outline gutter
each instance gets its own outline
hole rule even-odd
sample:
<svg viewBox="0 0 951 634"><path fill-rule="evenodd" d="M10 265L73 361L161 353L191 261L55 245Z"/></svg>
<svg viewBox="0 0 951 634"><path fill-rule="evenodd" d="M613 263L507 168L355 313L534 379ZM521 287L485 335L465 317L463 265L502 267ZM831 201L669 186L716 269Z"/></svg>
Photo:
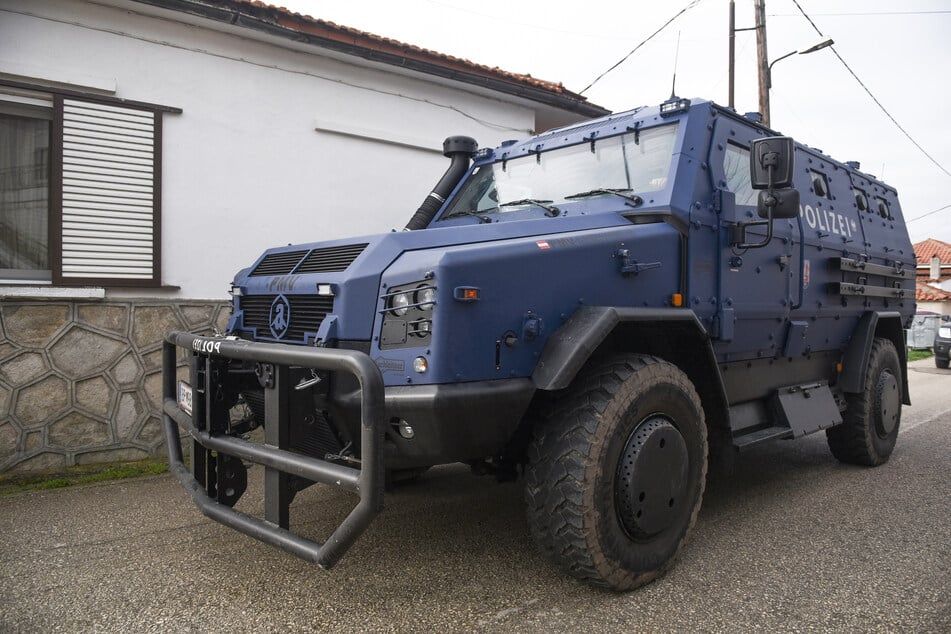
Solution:
<svg viewBox="0 0 951 634"><path fill-rule="evenodd" d="M554 92L476 73L469 73L440 64L399 55L308 33L281 25L243 12L238 9L190 0L132 0L137 2L259 32L265 34L364 59L458 82L521 98L591 118L612 114L610 110L574 97L560 95ZM256 8L285 14L279 7L262 6ZM286 17L294 17L288 12Z"/></svg>

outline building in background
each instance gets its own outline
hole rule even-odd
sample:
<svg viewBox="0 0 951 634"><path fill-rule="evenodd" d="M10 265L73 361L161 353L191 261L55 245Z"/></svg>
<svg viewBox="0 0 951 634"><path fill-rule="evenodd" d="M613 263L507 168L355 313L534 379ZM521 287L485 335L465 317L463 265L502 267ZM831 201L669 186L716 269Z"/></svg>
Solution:
<svg viewBox="0 0 951 634"><path fill-rule="evenodd" d="M935 239L928 239L913 245L917 261L917 276L916 293L917 309L919 313L928 312L943 315L951 315L951 245Z"/></svg>
<svg viewBox="0 0 951 634"><path fill-rule="evenodd" d="M608 112L557 84L480 65L248 0L0 0L0 472L57 469L78 463L142 458L162 450L159 413L161 337L167 328L207 332L223 327L228 317L228 281L269 246L378 232L403 226L448 165L441 152L444 137L463 133L488 146Z"/></svg>

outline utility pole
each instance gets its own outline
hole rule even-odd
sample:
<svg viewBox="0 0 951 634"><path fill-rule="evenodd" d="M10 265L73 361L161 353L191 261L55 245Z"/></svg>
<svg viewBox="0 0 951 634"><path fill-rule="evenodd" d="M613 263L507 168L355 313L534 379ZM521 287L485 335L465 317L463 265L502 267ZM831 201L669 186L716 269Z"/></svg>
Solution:
<svg viewBox="0 0 951 634"><path fill-rule="evenodd" d="M755 26L757 41L757 59L759 86L759 108L765 126L770 126L769 83L769 70L766 35L765 4L765 0L754 0Z"/></svg>
<svg viewBox="0 0 951 634"><path fill-rule="evenodd" d="M735 5L734 0L730 0L729 5L729 47L728 66L729 70L728 77L728 106L734 109L735 68Z"/></svg>

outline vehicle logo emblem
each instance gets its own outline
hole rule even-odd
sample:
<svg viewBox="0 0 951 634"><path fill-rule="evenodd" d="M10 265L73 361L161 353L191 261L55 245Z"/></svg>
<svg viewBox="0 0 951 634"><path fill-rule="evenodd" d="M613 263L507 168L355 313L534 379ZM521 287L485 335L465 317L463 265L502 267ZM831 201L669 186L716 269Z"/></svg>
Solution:
<svg viewBox="0 0 951 634"><path fill-rule="evenodd" d="M282 294L277 296L272 303L269 315L269 324L272 335L277 339L281 339L286 333L289 327L291 314L290 313L290 306L286 297Z"/></svg>

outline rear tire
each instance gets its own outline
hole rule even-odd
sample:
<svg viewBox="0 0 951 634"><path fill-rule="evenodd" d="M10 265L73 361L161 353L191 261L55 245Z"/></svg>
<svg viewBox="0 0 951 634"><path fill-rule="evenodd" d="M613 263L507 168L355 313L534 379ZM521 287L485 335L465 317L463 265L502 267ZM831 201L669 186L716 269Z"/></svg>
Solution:
<svg viewBox="0 0 951 634"><path fill-rule="evenodd" d="M670 363L651 356L633 355L606 360L585 370L552 406L547 419L536 426L526 469L526 498L531 532L542 552L568 573L591 584L618 590L629 590L654 580L670 567L683 546L700 508L707 467L707 438L701 401L686 375Z"/></svg>
<svg viewBox="0 0 951 634"><path fill-rule="evenodd" d="M867 466L875 466L886 463L895 447L900 425L903 379L899 356L891 340L876 338L872 344L864 388L861 393L846 395L847 407L841 424L826 430L828 444L834 456L841 462Z"/></svg>

